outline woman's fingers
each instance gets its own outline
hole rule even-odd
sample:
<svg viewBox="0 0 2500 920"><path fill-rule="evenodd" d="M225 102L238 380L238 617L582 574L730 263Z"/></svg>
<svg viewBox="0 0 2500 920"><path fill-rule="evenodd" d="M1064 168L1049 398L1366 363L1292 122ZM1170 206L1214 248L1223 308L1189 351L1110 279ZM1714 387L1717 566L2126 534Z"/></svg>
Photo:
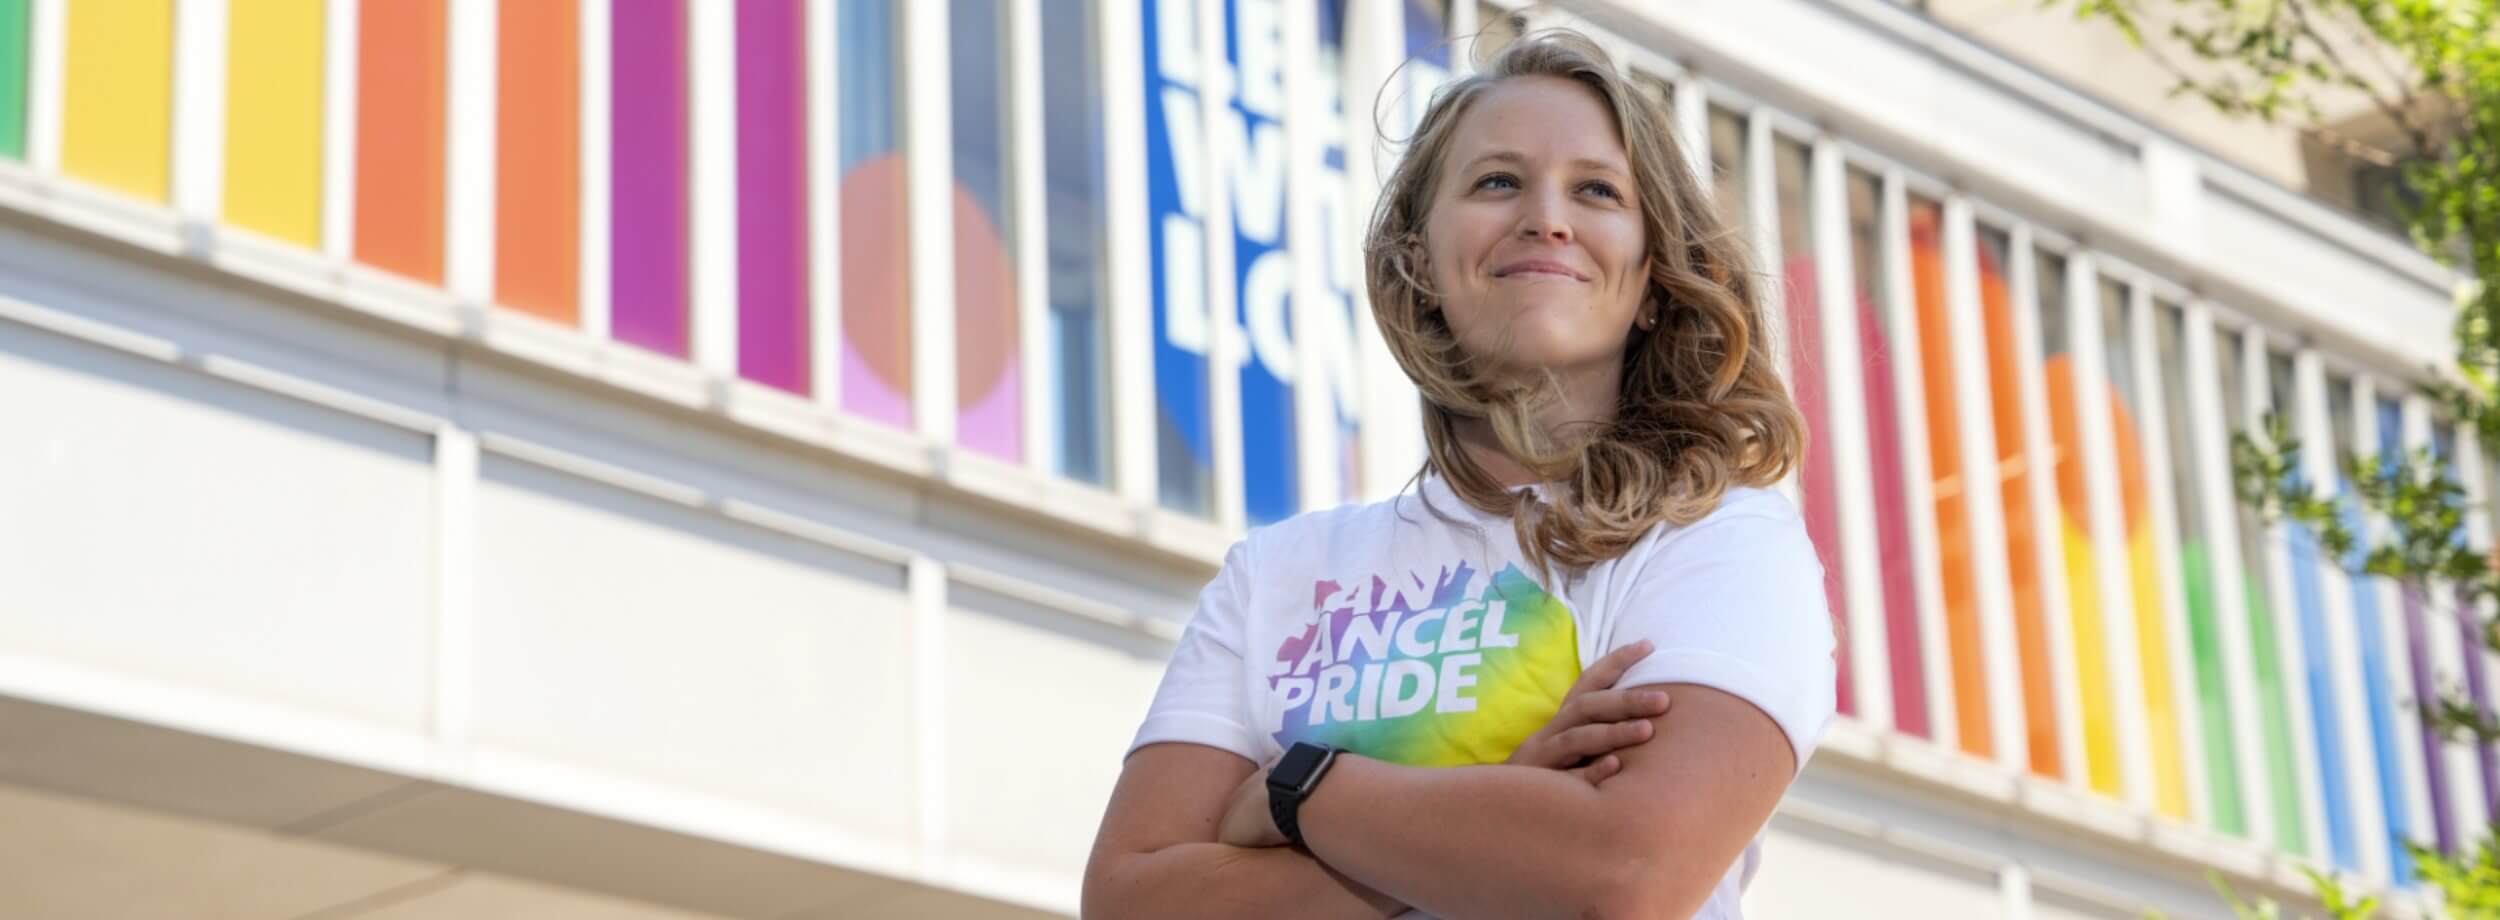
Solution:
<svg viewBox="0 0 2500 920"><path fill-rule="evenodd" d="M1560 716L1516 750L1508 763L1555 768L1570 768L1590 759L1645 742L1655 730L1649 718L1663 714L1670 706L1664 693L1648 692L1633 694L1610 691L1585 697L1577 712L1602 714L1603 718L1572 720Z"/></svg>
<svg viewBox="0 0 2500 920"><path fill-rule="evenodd" d="M1665 714L1671 706L1668 694L1660 690L1602 690L1584 694L1567 702L1554 721L1560 727L1591 723L1616 722L1632 719L1644 719Z"/></svg>
<svg viewBox="0 0 2500 920"><path fill-rule="evenodd" d="M1563 764L1576 763L1587 758L1602 756L1646 742L1654 731L1653 724L1645 719L1581 725L1557 734L1548 740L1547 745L1553 752L1546 757Z"/></svg>
<svg viewBox="0 0 2500 920"><path fill-rule="evenodd" d="M1567 771L1595 786L1621 771L1620 757L1610 754L1599 758L1585 766Z"/></svg>
<svg viewBox="0 0 2500 920"><path fill-rule="evenodd" d="M1507 763L1580 771L1595 767L1595 762L1582 766L1582 762L1646 740L1652 726L1645 720L1666 713L1671 701L1663 690L1632 691L1613 688L1616 682L1654 649L1651 642L1644 640L1611 651L1584 670L1553 717L1510 754Z"/></svg>
<svg viewBox="0 0 2500 920"><path fill-rule="evenodd" d="M1649 640L1642 640L1610 652L1589 666L1566 694L1566 698L1584 693L1609 689L1635 664L1650 653L1654 646Z"/></svg>

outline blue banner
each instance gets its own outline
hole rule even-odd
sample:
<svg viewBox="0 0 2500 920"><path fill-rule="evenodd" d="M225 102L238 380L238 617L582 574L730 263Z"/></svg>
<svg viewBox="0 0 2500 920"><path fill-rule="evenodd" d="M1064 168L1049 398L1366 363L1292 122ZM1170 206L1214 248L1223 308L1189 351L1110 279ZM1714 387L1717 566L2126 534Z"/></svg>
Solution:
<svg viewBox="0 0 2500 920"><path fill-rule="evenodd" d="M1145 131L1147 171L1159 504L1175 510L1205 515L1212 511L1212 450L1209 418L1207 345L1210 340L1205 259L1206 222L1204 132L1199 21L1194 0L1145 0L1142 5Z"/></svg>
<svg viewBox="0 0 2500 920"><path fill-rule="evenodd" d="M1233 69L1234 96L1218 115L1216 142L1222 145L1233 221L1235 305L1234 319L1246 333L1248 359L1239 370L1245 510L1252 525L1276 522L1296 513L1299 490L1294 395L1297 361L1291 312L1295 272L1285 240L1289 151L1281 119L1286 107L1282 0L1225 0L1226 60Z"/></svg>

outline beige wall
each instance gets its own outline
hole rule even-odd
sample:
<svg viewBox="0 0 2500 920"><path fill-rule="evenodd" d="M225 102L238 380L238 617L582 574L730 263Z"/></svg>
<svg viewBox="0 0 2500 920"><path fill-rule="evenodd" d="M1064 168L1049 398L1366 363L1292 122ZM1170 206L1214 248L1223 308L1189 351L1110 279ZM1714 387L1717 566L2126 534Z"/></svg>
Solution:
<svg viewBox="0 0 2500 920"><path fill-rule="evenodd" d="M2224 118L2198 97L2170 95L2175 79L2142 49L2130 45L2116 28L2102 21L2080 22L2065 7L2044 8L2035 0L1930 0L1924 5L1932 17L2051 76L2154 123L2163 130L2270 179L2295 188L2308 189L2311 183L2303 155L2301 126L2296 120L2272 125L2255 119ZM2347 101L2327 103L2329 121L2336 120L2356 107ZM2341 182L2315 191L2330 198L2347 189ZM2147 26L2148 39L2159 42L2159 28Z"/></svg>

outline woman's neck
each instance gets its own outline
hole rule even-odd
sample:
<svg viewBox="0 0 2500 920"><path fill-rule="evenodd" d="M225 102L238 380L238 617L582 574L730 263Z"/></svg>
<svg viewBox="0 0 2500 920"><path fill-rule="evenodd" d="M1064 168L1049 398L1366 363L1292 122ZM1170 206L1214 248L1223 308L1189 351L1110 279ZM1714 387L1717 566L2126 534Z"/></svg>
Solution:
<svg viewBox="0 0 2500 920"><path fill-rule="evenodd" d="M1559 376L1562 392L1538 411L1531 422L1551 444L1566 444L1613 420L1619 395L1620 369L1618 365L1601 374ZM1491 422L1483 418L1460 418L1454 429L1459 443L1478 467L1500 484L1512 488L1542 483L1543 479L1504 450Z"/></svg>

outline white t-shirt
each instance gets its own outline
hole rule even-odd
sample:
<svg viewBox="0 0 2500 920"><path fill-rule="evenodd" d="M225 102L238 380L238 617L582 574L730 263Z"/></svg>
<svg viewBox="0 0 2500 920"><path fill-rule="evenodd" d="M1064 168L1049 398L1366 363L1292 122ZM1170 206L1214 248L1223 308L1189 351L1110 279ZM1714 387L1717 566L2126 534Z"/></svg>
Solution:
<svg viewBox="0 0 2500 920"><path fill-rule="evenodd" d="M1656 527L1621 557L1543 585L1518 551L1510 522L1469 507L1437 476L1391 501L1310 513L1253 532L1230 550L1222 570L1204 591L1130 750L1157 742L1190 742L1223 749L1265 765L1296 740L1319 741L1377 759L1419 767L1499 763L1554 714L1580 670L1618 647L1649 638L1655 649L1617 682L1618 688L1679 681L1709 686L1746 699L1771 717L1788 736L1801 771L1835 711L1835 635L1824 594L1822 569L1793 505L1773 491L1733 488L1712 513L1689 525ZM1701 920L1738 920L1740 895L1760 858L1758 834L1695 917Z"/></svg>

